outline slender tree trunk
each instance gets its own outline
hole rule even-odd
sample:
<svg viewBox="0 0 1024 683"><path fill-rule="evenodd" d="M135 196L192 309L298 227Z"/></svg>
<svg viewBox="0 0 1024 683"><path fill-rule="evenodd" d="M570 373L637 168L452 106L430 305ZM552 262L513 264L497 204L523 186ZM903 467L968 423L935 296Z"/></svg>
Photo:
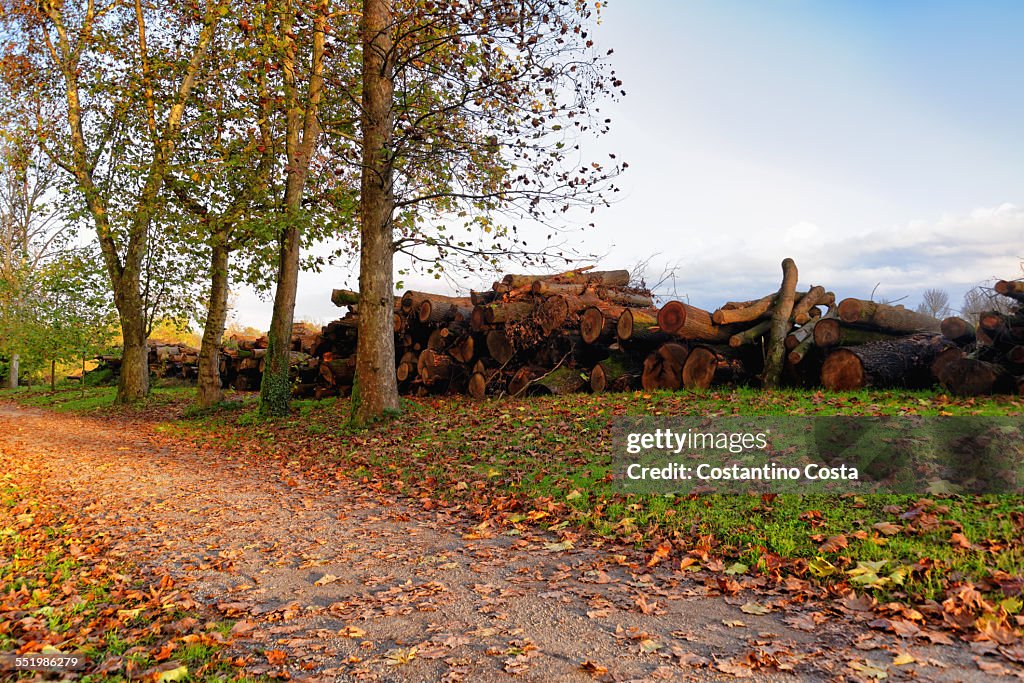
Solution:
<svg viewBox="0 0 1024 683"><path fill-rule="evenodd" d="M56 365L56 361L51 359L51 393L54 393L56 390L56 381L55 377Z"/></svg>
<svg viewBox="0 0 1024 683"><path fill-rule="evenodd" d="M394 208L392 152L394 116L393 109L394 85L390 61L393 45L393 11L389 0L364 0L361 30L363 47L362 77L363 81L362 106L363 149L360 205L361 233L359 322L355 382L353 392L352 421L356 424L365 424L399 408L395 363L393 308L393 244L392 221Z"/></svg>
<svg viewBox="0 0 1024 683"><path fill-rule="evenodd" d="M10 360L8 375L8 388L13 389L17 389L19 385L19 354L13 354Z"/></svg>
<svg viewBox="0 0 1024 683"><path fill-rule="evenodd" d="M139 292L138 278L129 277L127 271L118 280L115 292L115 304L119 314L123 340L123 350L118 387L115 403L129 403L145 399L149 391L149 377L147 335L144 306Z"/></svg>
<svg viewBox="0 0 1024 683"><path fill-rule="evenodd" d="M299 266L300 232L297 225L291 221L281 236L279 266L272 318L268 336L268 344L261 386L260 405L260 414L272 416L284 416L288 414L291 389L289 370L290 352L289 344L293 324Z"/></svg>
<svg viewBox="0 0 1024 683"><path fill-rule="evenodd" d="M299 89L295 79L297 60L293 31L294 10L289 3L281 15L280 32L290 42L286 45L282 62L287 123L286 146L288 160L287 177L284 199L286 222L280 238L280 256L274 303L260 397L260 414L267 416L283 416L288 414L291 394L289 367L291 337L298 280L301 237L302 199L311 159L317 148L321 131L318 115L324 86L323 75L328 4L324 0L317 3L313 21L309 84L305 101L300 101Z"/></svg>
<svg viewBox="0 0 1024 683"><path fill-rule="evenodd" d="M198 362L197 403L201 408L210 408L223 400L220 372L220 347L226 321L229 279L228 271L229 257L229 248L221 236L215 236L211 259L211 288Z"/></svg>

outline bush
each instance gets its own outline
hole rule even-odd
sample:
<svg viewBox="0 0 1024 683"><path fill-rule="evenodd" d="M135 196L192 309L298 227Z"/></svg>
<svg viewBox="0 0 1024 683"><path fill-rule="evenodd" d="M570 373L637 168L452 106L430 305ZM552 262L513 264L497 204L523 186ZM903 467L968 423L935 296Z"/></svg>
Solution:
<svg viewBox="0 0 1024 683"><path fill-rule="evenodd" d="M82 380L86 386L94 387L97 386L107 386L115 383L115 376L113 370L109 366L92 370L85 373Z"/></svg>

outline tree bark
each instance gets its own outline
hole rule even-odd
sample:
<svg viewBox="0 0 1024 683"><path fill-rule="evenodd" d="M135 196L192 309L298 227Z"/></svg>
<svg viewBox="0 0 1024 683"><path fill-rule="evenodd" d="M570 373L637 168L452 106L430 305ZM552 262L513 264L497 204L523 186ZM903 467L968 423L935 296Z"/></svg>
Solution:
<svg viewBox="0 0 1024 683"><path fill-rule="evenodd" d="M17 389L19 385L19 361L20 359L18 354L12 354L9 365L8 372L8 389ZM84 372L83 374L83 383L84 381Z"/></svg>
<svg viewBox="0 0 1024 683"><path fill-rule="evenodd" d="M661 345L656 351L647 356L643 364L641 383L644 390L651 391L662 389L679 389L682 385L682 372L689 353L688 347L678 343L670 342Z"/></svg>
<svg viewBox="0 0 1024 683"><path fill-rule="evenodd" d="M941 324L939 320L929 315L919 313L901 307L888 305L870 301L848 298L840 302L838 309L840 319L845 323L870 325L886 331L901 333L932 332L939 332Z"/></svg>
<svg viewBox="0 0 1024 683"><path fill-rule="evenodd" d="M623 391L638 388L643 370L641 366L633 361L633 357L629 354L619 352L613 354L593 367L590 376L590 388L595 393L601 393L607 391Z"/></svg>
<svg viewBox="0 0 1024 683"><path fill-rule="evenodd" d="M678 301L669 301L658 311L657 318L658 325L661 330L682 339L700 341L718 342L727 340L732 333L729 329L718 326L713 322L711 314L707 311Z"/></svg>
<svg viewBox="0 0 1024 683"><path fill-rule="evenodd" d="M144 399L149 393L149 373L146 319L143 301L139 293L139 285L138 274L131 278L127 273L119 279L115 292L115 301L119 314L123 340L122 355L116 403L129 403Z"/></svg>
<svg viewBox="0 0 1024 683"><path fill-rule="evenodd" d="M923 333L886 341L874 342L853 347L835 349L826 359L821 370L822 385L829 390L848 390L869 387L887 388L891 387L924 388L932 384L931 367L938 355L952 344L938 334Z"/></svg>
<svg viewBox="0 0 1024 683"><path fill-rule="evenodd" d="M301 101L295 74L298 70L292 10L283 11L280 21L280 34L287 44L283 61L286 132L285 148L287 159L284 203L285 225L279 238L279 259L276 288L260 395L260 413L269 416L283 416L288 414L291 399L290 348L299 271L303 195L311 160L320 140L319 106L324 86L323 76L327 6L318 2L312 13L313 26L309 81L305 101Z"/></svg>
<svg viewBox="0 0 1024 683"><path fill-rule="evenodd" d="M201 408L209 408L223 401L222 383L220 373L220 349L226 321L228 304L229 280L228 268L229 264L229 248L225 241L215 237L212 247L210 270L211 281L207 312L198 360L197 403Z"/></svg>
<svg viewBox="0 0 1024 683"><path fill-rule="evenodd" d="M941 321L940 326L941 333L947 338L960 344L968 343L974 341L975 337L975 330L973 325L959 317L953 316L945 318Z"/></svg>
<svg viewBox="0 0 1024 683"><path fill-rule="evenodd" d="M763 387L774 388L779 385L786 355L785 340L790 328L790 320L794 305L798 275L796 264L792 259L787 258L782 261L783 279L782 284L778 293L773 313L770 334L767 344L765 366L763 377Z"/></svg>
<svg viewBox="0 0 1024 683"><path fill-rule="evenodd" d="M803 325L809 322L813 316L817 306L822 305L831 306L835 301L835 294L826 291L822 286L813 286L794 307L793 312L793 319L796 324Z"/></svg>
<svg viewBox="0 0 1024 683"><path fill-rule="evenodd" d="M358 425L366 424L390 412L397 412L400 408L395 373L395 353L393 333L393 234L392 223L394 207L393 166L392 150L394 125L393 34L394 15L389 0L364 0L361 23L362 45L362 130L363 134L360 206L361 234L360 275L360 313L356 371L352 405L352 422Z"/></svg>
<svg viewBox="0 0 1024 683"><path fill-rule="evenodd" d="M1024 281L1012 281L1000 280L995 285L995 291L999 294L1024 304Z"/></svg>
<svg viewBox="0 0 1024 683"><path fill-rule="evenodd" d="M836 346L852 346L879 341L885 341L893 339L898 336L888 332L877 330L852 327L843 324L839 319L828 317L820 320L813 329L814 345L820 348L828 348Z"/></svg>

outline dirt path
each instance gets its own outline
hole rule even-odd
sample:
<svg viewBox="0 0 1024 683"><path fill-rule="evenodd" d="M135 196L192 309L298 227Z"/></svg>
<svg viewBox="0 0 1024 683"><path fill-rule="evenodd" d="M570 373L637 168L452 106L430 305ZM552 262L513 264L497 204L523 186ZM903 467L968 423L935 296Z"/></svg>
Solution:
<svg viewBox="0 0 1024 683"><path fill-rule="evenodd" d="M254 630L238 645L255 652L277 648L289 654L286 664L294 679L410 681L591 681L583 662L609 669L603 680L809 680L858 679L857 666L871 664L887 672L890 680L985 680L964 644L941 646L899 639L867 628L870 614L820 605L795 605L792 594L760 587L752 576L737 584L753 588L724 596L715 577L645 569L598 548L568 548L555 536L512 537L469 526L470 522L443 512L427 512L342 479L334 485L289 476L253 457L227 458L168 441L147 426L38 412L0 405L0 465L66 508L71 515L106 524L120 553L145 567L165 566L178 580L191 581L191 594L233 619L253 621ZM751 601L773 609L764 615L746 613L740 607ZM899 653L911 653L915 663L897 667L892 661Z"/></svg>

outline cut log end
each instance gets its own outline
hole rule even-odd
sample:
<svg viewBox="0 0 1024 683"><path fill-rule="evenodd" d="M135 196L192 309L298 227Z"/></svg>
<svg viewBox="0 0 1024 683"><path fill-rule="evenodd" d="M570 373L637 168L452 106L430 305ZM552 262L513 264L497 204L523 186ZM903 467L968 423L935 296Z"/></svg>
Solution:
<svg viewBox="0 0 1024 683"><path fill-rule="evenodd" d="M685 325L687 313L686 307L682 302L676 301L668 301L658 312L657 323L659 328L670 334L675 334Z"/></svg>
<svg viewBox="0 0 1024 683"><path fill-rule="evenodd" d="M468 385L468 392L471 397L477 400L481 400L486 397L487 380L483 372L474 372L470 377Z"/></svg>
<svg viewBox="0 0 1024 683"><path fill-rule="evenodd" d="M822 385L827 389L834 391L846 391L865 387L865 375L863 366L860 359L852 352L846 349L838 349L829 354L822 367L821 374Z"/></svg>
<svg viewBox="0 0 1024 683"><path fill-rule="evenodd" d="M718 362L716 354L709 349L702 347L696 347L688 356L682 370L681 377L682 385L689 389L706 389L710 387L714 378Z"/></svg>

